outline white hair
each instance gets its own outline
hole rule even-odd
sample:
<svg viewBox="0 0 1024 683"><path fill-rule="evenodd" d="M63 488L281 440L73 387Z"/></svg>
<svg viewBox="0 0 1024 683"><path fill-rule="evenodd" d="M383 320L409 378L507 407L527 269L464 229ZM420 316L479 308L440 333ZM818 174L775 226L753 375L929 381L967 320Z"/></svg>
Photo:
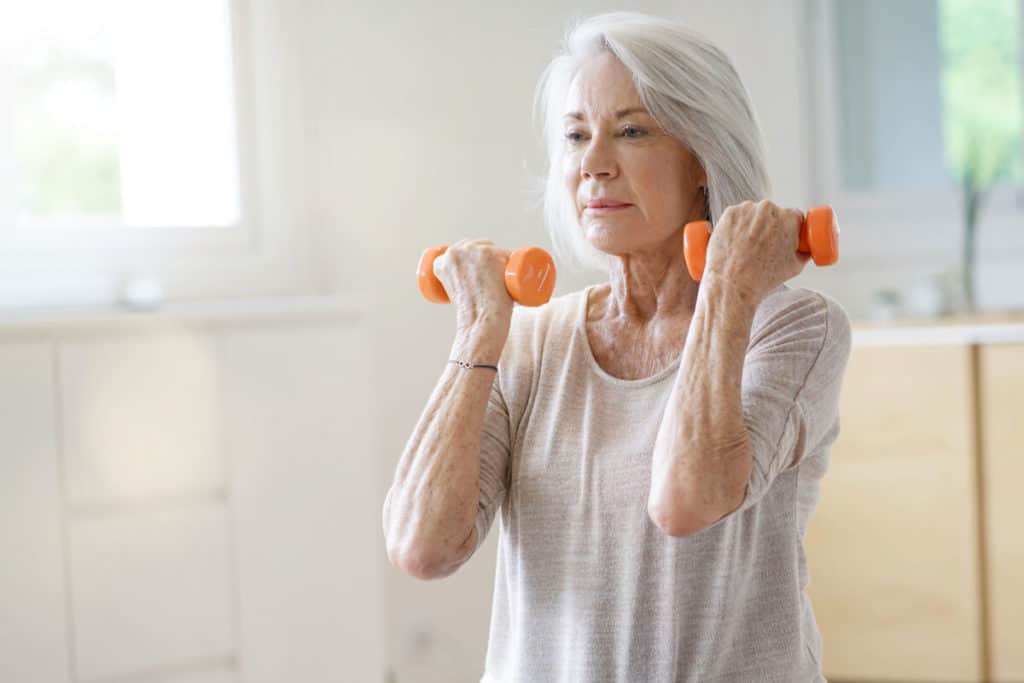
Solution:
<svg viewBox="0 0 1024 683"><path fill-rule="evenodd" d="M748 200L755 201L769 197L770 187L759 124L747 90L727 55L701 35L676 22L637 13L615 12L595 16L572 25L565 37L562 51L548 64L538 84L535 97L535 110L541 118L548 155L548 168L543 194L544 217L557 257L572 270L582 268L607 269L607 256L586 241L579 224L573 198L565 187L561 169L565 140L562 128L563 109L572 80L585 60L602 53L612 53L631 73L633 82L645 107L663 129L683 143L701 164L707 177L710 218L713 222L727 207Z"/></svg>

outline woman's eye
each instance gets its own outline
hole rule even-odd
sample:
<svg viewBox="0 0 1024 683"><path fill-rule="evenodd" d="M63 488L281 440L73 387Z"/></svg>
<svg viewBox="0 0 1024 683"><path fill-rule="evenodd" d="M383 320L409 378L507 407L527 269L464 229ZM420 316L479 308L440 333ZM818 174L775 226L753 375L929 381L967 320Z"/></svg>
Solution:
<svg viewBox="0 0 1024 683"><path fill-rule="evenodd" d="M583 139L583 135L579 131L571 130L565 133L565 139L573 143L579 142Z"/></svg>
<svg viewBox="0 0 1024 683"><path fill-rule="evenodd" d="M641 137L647 132L641 128L634 126L625 126L622 132L625 137Z"/></svg>

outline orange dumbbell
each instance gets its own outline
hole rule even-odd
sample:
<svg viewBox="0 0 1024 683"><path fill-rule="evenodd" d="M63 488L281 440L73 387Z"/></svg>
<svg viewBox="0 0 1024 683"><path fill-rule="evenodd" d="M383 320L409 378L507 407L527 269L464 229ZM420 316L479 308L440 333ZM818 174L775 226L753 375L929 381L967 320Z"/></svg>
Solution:
<svg viewBox="0 0 1024 683"><path fill-rule="evenodd" d="M809 209L800 227L797 251L806 254L810 254L815 264L819 266L828 266L837 262L839 255L838 241L839 237L839 227L831 207L823 206ZM699 281L705 269L707 249L711 234L711 224L707 221L691 221L684 227L684 254L688 270L692 278Z"/></svg>
<svg viewBox="0 0 1024 683"><path fill-rule="evenodd" d="M538 306L548 302L554 289L556 276L553 259L546 251L538 247L528 247L514 251L508 260L505 271L505 283L507 291L513 300L524 306ZM420 259L417 271L418 285L423 296L429 301L436 303L450 303L450 299L442 284L433 271L433 264L436 258L445 253L448 247L444 245L427 248Z"/></svg>

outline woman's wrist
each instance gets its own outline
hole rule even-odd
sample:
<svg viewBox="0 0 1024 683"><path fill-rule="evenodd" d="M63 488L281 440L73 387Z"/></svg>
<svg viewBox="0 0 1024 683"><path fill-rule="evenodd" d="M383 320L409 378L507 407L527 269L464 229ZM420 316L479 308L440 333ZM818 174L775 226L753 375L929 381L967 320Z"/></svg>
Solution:
<svg viewBox="0 0 1024 683"><path fill-rule="evenodd" d="M450 358L476 364L485 364L496 365L501 355L508 333L507 325L503 327L499 321L490 321L482 320L458 329L453 344Z"/></svg>
<svg viewBox="0 0 1024 683"><path fill-rule="evenodd" d="M752 318L764 295L746 285L723 276L715 272L706 272L702 278L700 285L699 296L716 306L717 309L727 308L733 311L748 313Z"/></svg>

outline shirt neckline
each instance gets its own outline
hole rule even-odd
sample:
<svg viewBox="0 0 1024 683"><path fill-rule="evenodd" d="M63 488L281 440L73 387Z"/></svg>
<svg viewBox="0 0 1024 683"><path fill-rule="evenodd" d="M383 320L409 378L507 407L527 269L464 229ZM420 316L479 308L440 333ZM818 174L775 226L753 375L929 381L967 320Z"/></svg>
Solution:
<svg viewBox="0 0 1024 683"><path fill-rule="evenodd" d="M681 354L673 363L651 376L635 379L626 379L613 376L604 370L598 363L591 347L585 326L589 293L598 285L589 285L580 292L577 317L576 332L589 365L593 373L603 381L616 386L637 388L660 382L675 374L678 370L681 359Z"/></svg>

